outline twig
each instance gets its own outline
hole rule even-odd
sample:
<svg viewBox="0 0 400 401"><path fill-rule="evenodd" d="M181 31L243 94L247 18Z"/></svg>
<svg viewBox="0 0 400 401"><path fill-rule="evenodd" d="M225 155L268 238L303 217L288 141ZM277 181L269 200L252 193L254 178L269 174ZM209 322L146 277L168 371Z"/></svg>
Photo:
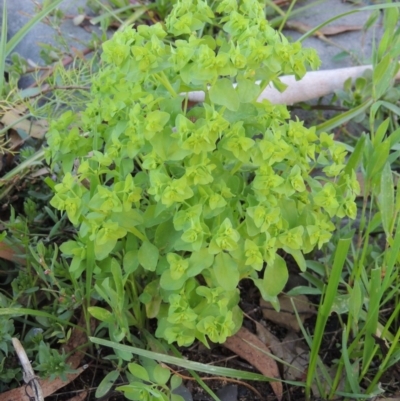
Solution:
<svg viewBox="0 0 400 401"><path fill-rule="evenodd" d="M33 396L28 396L31 400L38 401L44 401L44 399L41 387L35 375L29 360L25 351L20 341L16 338L12 338L12 342L21 364L23 368L23 378L25 383L31 388L33 392Z"/></svg>
<svg viewBox="0 0 400 401"><path fill-rule="evenodd" d="M263 398L259 392L252 386L242 381L235 379L218 376L213 376L215 377L203 377L200 379L204 381L209 380L220 380L228 382L235 383L239 385L242 385L246 387L252 391L261 399ZM192 377L180 374L179 372L174 370L169 366L163 363L161 363L161 367L162 366L169 369L173 374L175 374L185 380L197 381L196 380L196 379Z"/></svg>

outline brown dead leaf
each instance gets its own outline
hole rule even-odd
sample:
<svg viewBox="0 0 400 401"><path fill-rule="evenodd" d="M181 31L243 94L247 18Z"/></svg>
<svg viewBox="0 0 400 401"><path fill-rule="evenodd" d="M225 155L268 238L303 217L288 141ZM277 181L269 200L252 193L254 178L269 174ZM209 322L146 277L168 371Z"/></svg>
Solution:
<svg viewBox="0 0 400 401"><path fill-rule="evenodd" d="M0 241L0 258L17 263L21 265L25 265L26 263L22 256L18 255L15 248L9 244L5 243L4 241ZM21 248L21 255L22 253L23 252Z"/></svg>
<svg viewBox="0 0 400 401"><path fill-rule="evenodd" d="M320 35L328 36L332 36L351 31L357 31L362 30L363 27L359 25L335 25L333 26L325 26L313 34L316 36L322 36ZM305 33L314 28L313 27L299 21L290 21L286 21L285 28L295 30L301 33Z"/></svg>
<svg viewBox="0 0 400 401"><path fill-rule="evenodd" d="M309 301L305 295L299 295L291 297L284 294L279 296L280 312L276 312L271 303L260 299L260 304L265 318L279 325L293 330L297 332L301 330L293 308L291 300L292 300L302 322L316 313L314 306Z"/></svg>
<svg viewBox="0 0 400 401"><path fill-rule="evenodd" d="M5 126L10 126L10 124L15 131L19 129L23 131L28 135L33 138L42 139L47 131L48 127L48 124L46 120L40 120L32 121L25 119L16 123L28 110L22 106L17 106L7 110L2 117L0 121Z"/></svg>
<svg viewBox="0 0 400 401"><path fill-rule="evenodd" d="M304 381L309 362L309 353L307 349L303 347L299 337L293 331L289 331L285 338L281 341L275 336L265 327L256 321L256 325L257 335L261 341L269 347L274 355L291 365L283 365L283 371L284 379L297 381L298 380Z"/></svg>
<svg viewBox="0 0 400 401"><path fill-rule="evenodd" d="M44 167L42 168L37 170L31 174L30 173L29 178L36 178L45 175L49 175L50 173L50 169L46 167Z"/></svg>
<svg viewBox="0 0 400 401"><path fill-rule="evenodd" d="M243 327L233 336L228 338L224 344L224 346L248 362L257 369L264 375L271 378L280 378L278 366L275 360L268 355L272 352L270 350L259 338ZM282 383L277 381L278 382L269 382L278 400L282 399L283 390ZM260 349L265 351L265 353L260 352Z"/></svg>

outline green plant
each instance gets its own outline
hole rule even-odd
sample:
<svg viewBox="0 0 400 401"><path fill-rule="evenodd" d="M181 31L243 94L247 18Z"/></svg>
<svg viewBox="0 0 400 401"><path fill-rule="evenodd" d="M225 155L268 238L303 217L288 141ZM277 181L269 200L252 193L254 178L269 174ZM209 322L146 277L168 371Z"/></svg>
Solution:
<svg viewBox="0 0 400 401"><path fill-rule="evenodd" d="M172 375L168 368L166 368L156 363L154 360L142 358L140 365L136 363L129 363L128 368L130 373L129 378L130 384L117 387L116 389L123 392L125 397L130 400L142 400L144 401L156 399L161 399L165 401L183 401L183 398L179 395L172 392L181 385L182 379L176 375Z"/></svg>
<svg viewBox="0 0 400 401"><path fill-rule="evenodd" d="M129 335L129 327L144 321L140 306L135 303L139 294L148 318L158 318L157 336L189 346L196 338L208 345L207 338L215 342L223 342L241 326L238 284L241 279L251 278L264 297L278 306L277 296L286 284L288 273L285 260L277 253L280 249L292 255L303 271L306 267L303 253L307 253L329 241L334 225L330 222L334 216L354 218L356 213L354 198L359 188L353 171L344 173L346 150L325 132L318 136L299 121L290 121L286 107L256 102L259 92L271 82L279 86L279 73L294 73L298 79L306 72L305 63L317 68L319 61L314 51L302 48L299 43L291 44L267 24L260 4L254 0L220 2L214 14L205 1L184 1L176 4L166 20L166 30L159 24L123 30L103 45L104 66L93 80L92 101L80 116L68 112L51 124L48 139L47 159L62 166L64 177L56 186L51 205L66 212L69 219L77 228L77 237L61 245L60 250L71 259L70 272L76 279L86 272L87 305L92 293L109 303L115 315L102 308L90 309L96 317L109 323L112 339L118 341ZM206 102L189 109L185 91L202 90L206 92ZM224 28L216 39L201 35L204 25L215 20ZM91 281L95 279L94 294Z"/></svg>

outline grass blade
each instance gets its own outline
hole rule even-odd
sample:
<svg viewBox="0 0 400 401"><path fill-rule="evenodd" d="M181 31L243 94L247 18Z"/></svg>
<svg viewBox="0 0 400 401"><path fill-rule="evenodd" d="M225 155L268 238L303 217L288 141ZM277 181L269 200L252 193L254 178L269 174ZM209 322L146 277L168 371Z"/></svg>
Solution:
<svg viewBox="0 0 400 401"><path fill-rule="evenodd" d="M65 0L54 0L49 6L41 11L37 14L30 20L10 39L5 48L5 56L8 56L12 51L18 44L29 32L32 28L34 26L55 9Z"/></svg>
<svg viewBox="0 0 400 401"><path fill-rule="evenodd" d="M125 352L131 353L161 362L178 366L186 369L209 374L247 380L255 380L267 382L278 381L283 381L274 378L270 378L260 374L221 367L208 365L172 356L122 344L94 337L88 337L91 342ZM299 386L304 387L304 382L286 381L283 382Z"/></svg>
<svg viewBox="0 0 400 401"><path fill-rule="evenodd" d="M370 107L373 103L373 99L369 99L360 105L344 113L339 114L331 119L321 124L316 127L317 133L326 132L324 131L329 131L347 122L362 113Z"/></svg>
<svg viewBox="0 0 400 401"><path fill-rule="evenodd" d="M56 321L63 325L67 325L71 326L75 328L80 328L80 327L68 321L61 319L58 318L52 314L42 311L33 309L25 308L0 308L0 316L8 316L13 317L26 315L42 317L46 318L50 320Z"/></svg>
<svg viewBox="0 0 400 401"><path fill-rule="evenodd" d="M339 239L331 272L326 289L324 298L319 309L317 319L314 336L311 349L310 358L310 362L307 374L306 385L306 398L310 399L311 388L313 381L319 356L318 354L321 345L325 327L333 305L335 298L337 294L337 290L343 268L354 232L351 232L347 238Z"/></svg>

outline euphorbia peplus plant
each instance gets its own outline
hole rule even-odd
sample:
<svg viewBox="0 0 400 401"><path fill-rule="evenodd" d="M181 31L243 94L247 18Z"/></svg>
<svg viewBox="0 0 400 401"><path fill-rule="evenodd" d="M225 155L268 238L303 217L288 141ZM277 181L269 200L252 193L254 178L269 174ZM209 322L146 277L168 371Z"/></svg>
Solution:
<svg viewBox="0 0 400 401"><path fill-rule="evenodd" d="M283 73L302 77L308 64L315 69L320 63L312 49L302 49L300 43L291 44L266 22L262 6L255 0L226 0L217 2L215 12L202 0L180 0L173 8L164 25L160 23L117 32L103 47L104 66L92 82L92 101L81 115L66 114L52 125L48 137L48 157L60 164L65 175L51 202L55 208L65 211L77 230L76 238L63 244L60 249L72 259L70 270L78 279L87 267L92 265L97 295L109 302L115 313L113 317L91 309L107 323L118 321L119 331L113 337L120 341L129 331L129 325L138 323L129 310L128 294L139 293L149 318L158 317L157 336L180 345L189 345L195 340L221 342L236 332L241 324L238 283L245 278L252 279L264 298L278 305L277 296L287 283L288 273L285 261L278 253L280 249L294 257L303 271L306 267L303 255L329 241L333 228L332 217L356 216L354 199L359 187L353 173L344 174L345 148L326 133L317 136L314 128L308 129L299 121L290 121L286 106L275 106L266 101L257 104L258 94L271 82L279 86L278 76ZM204 102L189 109L185 93L199 89L207 93ZM222 27L216 38L201 33L210 22ZM312 174L318 168L318 176Z"/></svg>

